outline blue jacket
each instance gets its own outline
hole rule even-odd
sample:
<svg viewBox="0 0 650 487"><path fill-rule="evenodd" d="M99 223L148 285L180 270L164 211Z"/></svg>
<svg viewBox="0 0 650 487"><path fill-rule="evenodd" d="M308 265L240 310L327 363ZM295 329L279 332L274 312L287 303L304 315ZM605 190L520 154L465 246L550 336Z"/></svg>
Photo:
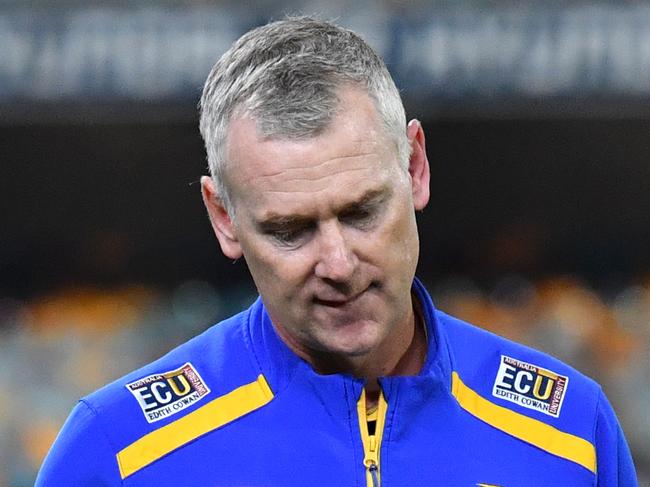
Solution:
<svg viewBox="0 0 650 487"><path fill-rule="evenodd" d="M422 307L427 329L428 351L426 362L419 376L383 378L374 437L368 433L362 380L343 374L319 375L289 350L276 334L261 300L257 300L249 309L213 327L149 365L83 398L73 410L41 468L36 486L306 486L529 486L637 486L630 453L617 419L599 385L556 359L489 333L436 310L423 286L416 280L413 290Z"/></svg>

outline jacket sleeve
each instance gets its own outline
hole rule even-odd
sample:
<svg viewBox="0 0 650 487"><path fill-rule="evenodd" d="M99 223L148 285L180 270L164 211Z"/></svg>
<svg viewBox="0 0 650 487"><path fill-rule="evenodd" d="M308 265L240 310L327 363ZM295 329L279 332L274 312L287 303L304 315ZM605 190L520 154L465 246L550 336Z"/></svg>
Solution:
<svg viewBox="0 0 650 487"><path fill-rule="evenodd" d="M611 405L601 390L600 395L596 429L597 471L598 487L637 487L638 483L632 457L621 427Z"/></svg>
<svg viewBox="0 0 650 487"><path fill-rule="evenodd" d="M63 426L42 465L36 481L35 487L54 487L63 486L78 487L93 486L110 487L122 485L114 449L112 448L95 412L87 403L82 400L75 407Z"/></svg>

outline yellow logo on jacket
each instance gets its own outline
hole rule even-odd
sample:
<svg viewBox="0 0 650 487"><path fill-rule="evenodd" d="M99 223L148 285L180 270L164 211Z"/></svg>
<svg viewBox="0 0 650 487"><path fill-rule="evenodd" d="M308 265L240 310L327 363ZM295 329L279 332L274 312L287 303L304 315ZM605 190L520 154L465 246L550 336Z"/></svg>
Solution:
<svg viewBox="0 0 650 487"><path fill-rule="evenodd" d="M533 409L554 417L558 418L568 385L568 377L556 373L535 365L502 355L499 367L494 384L492 393L495 397L509 401L529 409Z"/></svg>
<svg viewBox="0 0 650 487"><path fill-rule="evenodd" d="M148 376L126 385L127 389L132 393L141 408L148 423L152 423L173 415L198 401L210 391L196 370L191 363L187 363L178 369Z"/></svg>

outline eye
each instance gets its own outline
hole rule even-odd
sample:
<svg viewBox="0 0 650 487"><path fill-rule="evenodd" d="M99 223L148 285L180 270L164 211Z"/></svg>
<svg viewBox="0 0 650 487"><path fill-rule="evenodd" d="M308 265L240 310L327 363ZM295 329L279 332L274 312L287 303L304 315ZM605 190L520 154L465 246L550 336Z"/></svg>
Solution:
<svg viewBox="0 0 650 487"><path fill-rule="evenodd" d="M297 229L287 229L285 230L277 230L271 233L272 237L279 242L284 243L291 243L299 239L299 238L303 230Z"/></svg>
<svg viewBox="0 0 650 487"><path fill-rule="evenodd" d="M312 229L310 225L305 226L291 227L280 227L268 230L267 234L272 238L274 242L282 246L289 247L295 247L299 245L307 239Z"/></svg>
<svg viewBox="0 0 650 487"><path fill-rule="evenodd" d="M350 225L361 228L365 228L371 225L374 221L376 217L377 212L375 208L358 208L344 213L339 217L342 222Z"/></svg>

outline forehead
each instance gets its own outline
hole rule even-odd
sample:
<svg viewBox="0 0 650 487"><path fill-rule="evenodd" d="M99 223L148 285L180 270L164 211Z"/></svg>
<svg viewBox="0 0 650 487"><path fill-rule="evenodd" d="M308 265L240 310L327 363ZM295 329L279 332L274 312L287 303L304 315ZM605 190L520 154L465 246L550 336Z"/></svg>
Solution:
<svg viewBox="0 0 650 487"><path fill-rule="evenodd" d="M227 177L233 202L237 208L243 205L255 213L270 211L275 213L297 211L308 211L309 207L327 205L342 205L364 196L367 192L379 190L388 185L393 173L399 169L395 144L387 137L377 114L374 104L368 95L357 89L347 89L339 94L340 110L323 133L308 139L282 139L261 137L252 118L242 117L233 120L230 127L227 152L229 165Z"/></svg>

